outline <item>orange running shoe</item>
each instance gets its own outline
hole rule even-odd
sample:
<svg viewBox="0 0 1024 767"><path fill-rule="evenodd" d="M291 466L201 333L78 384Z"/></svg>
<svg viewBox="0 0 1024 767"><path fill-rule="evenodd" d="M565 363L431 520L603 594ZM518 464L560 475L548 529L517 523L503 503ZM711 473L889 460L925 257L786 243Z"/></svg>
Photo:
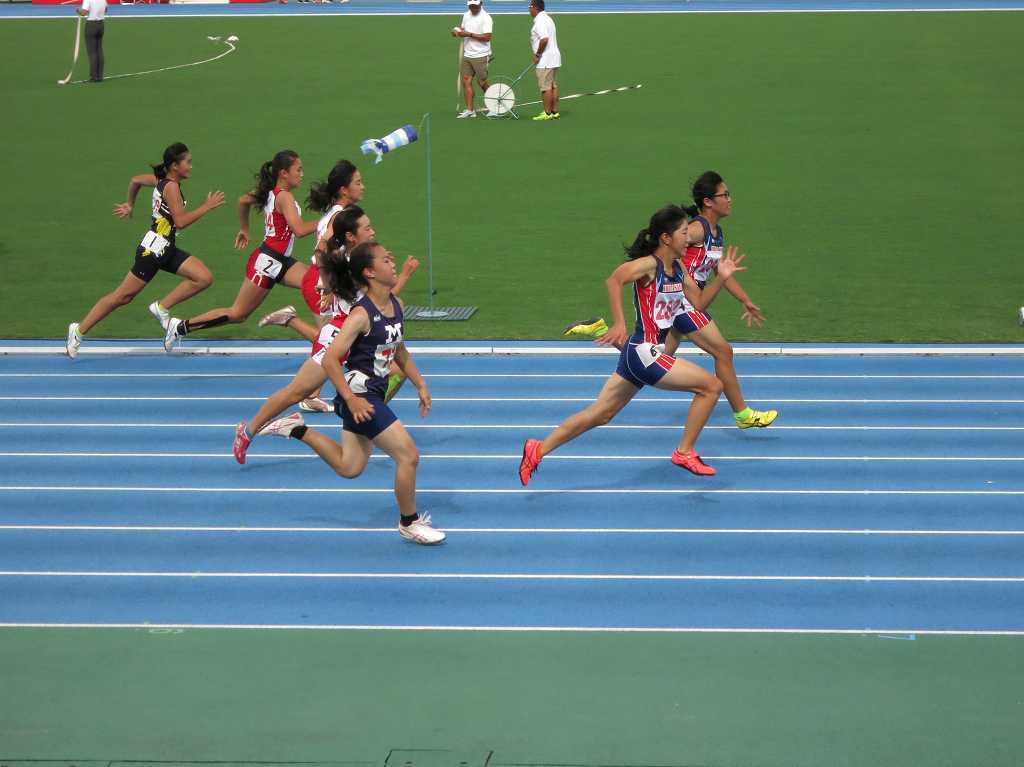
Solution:
<svg viewBox="0 0 1024 767"><path fill-rule="evenodd" d="M695 451L690 451L686 453L681 453L677 450L672 453L671 461L674 465L682 467L696 475L707 476L712 476L716 474L716 470L704 463Z"/></svg>
<svg viewBox="0 0 1024 767"><path fill-rule="evenodd" d="M239 464L245 464L247 450L251 443L252 438L248 435L246 421L242 421L237 425L233 445L233 452L236 459Z"/></svg>
<svg viewBox="0 0 1024 767"><path fill-rule="evenodd" d="M541 441L536 439L528 439L524 444L523 455L519 469L519 476L523 486L527 486L533 474L537 469L541 460L541 456L540 451Z"/></svg>

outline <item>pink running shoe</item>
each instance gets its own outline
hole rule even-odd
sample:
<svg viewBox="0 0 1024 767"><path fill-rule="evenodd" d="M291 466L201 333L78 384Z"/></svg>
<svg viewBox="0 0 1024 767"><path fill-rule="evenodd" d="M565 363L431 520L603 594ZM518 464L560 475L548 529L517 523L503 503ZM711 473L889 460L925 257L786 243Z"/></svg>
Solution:
<svg viewBox="0 0 1024 767"><path fill-rule="evenodd" d="M235 436L233 446L233 452L236 459L239 464L245 464L247 450L251 443L252 438L247 434L246 425L246 421L242 421L236 428Z"/></svg>
<svg viewBox="0 0 1024 767"><path fill-rule="evenodd" d="M541 441L536 439L527 439L524 445L523 455L519 469L519 476L523 486L527 486L533 474L537 469L542 459L540 449L541 445Z"/></svg>
<svg viewBox="0 0 1024 767"><path fill-rule="evenodd" d="M690 451L686 453L681 453L677 450L672 453L671 461L674 465L679 466L687 470L696 475L707 476L712 476L716 474L716 470L704 463L695 451Z"/></svg>

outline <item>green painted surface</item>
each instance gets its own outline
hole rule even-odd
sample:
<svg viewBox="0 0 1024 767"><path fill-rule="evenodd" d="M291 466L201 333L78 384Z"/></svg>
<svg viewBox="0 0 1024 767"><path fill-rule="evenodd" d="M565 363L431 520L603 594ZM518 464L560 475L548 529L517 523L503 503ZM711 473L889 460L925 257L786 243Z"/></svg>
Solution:
<svg viewBox="0 0 1024 767"><path fill-rule="evenodd" d="M722 765L773 767L864 767L882 765L976 765L1020 767L1024 753L1024 695L1020 682L1024 645L1020 638L919 637L914 641L885 640L874 636L642 635L196 630L153 634L145 630L5 629L0 632L0 757L11 759L81 759L121 761L336 762L382 765L392 751L447 751L462 758L494 752L487 764Z"/></svg>
<svg viewBox="0 0 1024 767"><path fill-rule="evenodd" d="M109 74L201 60L217 50L206 35L240 35L240 51L210 65L90 86L55 87L67 64L73 21L8 21L0 26L0 47L20 63L0 71L8 116L0 128L15 162L0 190L0 254L7 268L0 289L0 335L58 338L127 272L145 224L145 198L135 221L121 222L110 215L133 174L144 172L170 142L183 139L194 150L195 170L185 192L194 204L219 187L231 202L185 232L180 244L210 265L217 283L178 312L194 313L232 302L242 278L244 256L231 248L237 225L233 204L260 163L285 146L301 151L309 182L323 178L339 156L356 157L359 143L434 111L435 272L439 305L479 305L469 323L415 323L409 337L543 338L557 336L570 321L608 312L604 280L621 259L621 247L662 203L684 199L691 180L708 167L722 171L735 195L735 215L726 224L727 238L750 253L742 282L770 319L763 331L747 330L731 297L722 296L712 312L734 340L893 340L1024 341L1016 316L1024 280L1024 261L1016 256L1022 197L1017 170L1024 166L1024 102L1017 86L1024 81L1024 13L875 14L559 16L563 93L643 82L643 90L565 102L561 122L454 120L454 46L445 18L111 19L105 41ZM379 167L362 160L369 190L365 202L381 238L399 256L425 253L423 142L392 154ZM144 307L168 291L173 279L161 274L156 285L94 330L95 337L154 336L157 328ZM514 75L525 66L528 15L497 18L494 72ZM204 337L291 337L285 330L258 331L252 324L209 332ZM406 290L409 303L426 303L426 275L419 274ZM298 293L280 288L266 303L267 310L299 301ZM60 312L35 312L43 294L59 297ZM521 82L522 99L536 97L528 77ZM295 251L304 258L312 246L302 240ZM622 45L623 27L637 44Z"/></svg>

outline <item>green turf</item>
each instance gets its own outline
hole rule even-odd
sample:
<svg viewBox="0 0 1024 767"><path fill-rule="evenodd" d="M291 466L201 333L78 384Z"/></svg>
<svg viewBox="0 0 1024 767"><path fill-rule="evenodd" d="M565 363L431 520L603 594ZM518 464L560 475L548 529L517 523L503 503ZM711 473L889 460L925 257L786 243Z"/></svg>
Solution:
<svg viewBox="0 0 1024 767"><path fill-rule="evenodd" d="M338 157L356 157L358 144L433 111L435 268L439 304L479 305L478 315L466 323L413 323L411 337L543 338L555 336L568 321L607 311L603 280L619 261L619 248L663 202L684 199L689 181L706 168L720 169L735 193L735 215L726 222L727 239L748 250L750 270L741 280L770 319L764 330L750 331L738 322L739 306L723 295L713 311L729 337L738 340L1022 341L1015 313L1024 300L1024 263L1016 253L1022 195L1016 173L1024 163L1024 105L1011 84L1024 82L1024 59L1016 53L1024 33L1024 13L897 14L564 16L557 18L564 54L563 93L643 82L643 90L566 102L560 123L455 121L455 53L446 18L112 19L106 39L108 74L198 60L216 50L206 34L240 34L240 52L207 66L89 86L55 87L67 64L72 21L9 21L0 25L0 46L20 64L0 71L7 113L3 128L9 170L0 195L4 215L0 251L8 267L0 288L0 336L58 337L125 274L146 221L119 222L110 213L134 173L143 172L169 142L184 140L194 151L195 172L185 191L193 205L214 187L237 199L259 163L284 146L301 151L310 180L323 177ZM383 240L399 254L424 252L424 145L391 154L379 167L362 161L369 190L365 203ZM232 301L241 279L243 256L230 248L236 227L233 206L226 206L188 230L180 242L213 268L217 284L181 309L194 314ZM172 279L163 274L135 305L117 312L94 331L95 336L153 336L155 327L144 306L168 290ZM523 68L529 18L498 16L494 72L514 75ZM284 330L260 334L252 323L206 335L284 337ZM426 277L421 273L407 289L409 302L426 302ZM266 307L299 301L298 293L280 288ZM526 77L521 98L535 98L535 85Z"/></svg>
<svg viewBox="0 0 1024 767"><path fill-rule="evenodd" d="M738 767L1019 766L1024 747L1019 688L1013 681L1024 651L1020 638L921 637L911 641L862 636L496 634L487 633L188 630L184 631L7 629L0 631L0 663L5 693L0 699L0 761L17 759L221 761L357 761L380 766L390 749L444 749L471 754L494 751L490 764L712 765Z"/></svg>

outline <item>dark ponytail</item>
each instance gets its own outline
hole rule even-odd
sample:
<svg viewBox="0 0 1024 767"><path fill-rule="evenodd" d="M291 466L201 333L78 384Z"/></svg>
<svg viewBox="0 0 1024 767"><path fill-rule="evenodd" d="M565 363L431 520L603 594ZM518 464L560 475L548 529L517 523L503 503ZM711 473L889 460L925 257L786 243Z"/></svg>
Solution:
<svg viewBox="0 0 1024 767"><path fill-rule="evenodd" d="M687 211L691 217L697 215L703 210L705 198L714 198L717 193L718 186L724 181L720 174L714 171L707 171L694 181L691 192L695 206L686 208Z"/></svg>
<svg viewBox="0 0 1024 767"><path fill-rule="evenodd" d="M334 203L341 188L349 186L352 181L357 170L356 166L348 160L342 159L337 162L330 172L326 181L313 184L310 189L307 200L308 207L321 212L326 212Z"/></svg>
<svg viewBox="0 0 1024 767"><path fill-rule="evenodd" d="M369 286L363 271L372 266L375 249L381 246L375 241L368 241L357 246L349 253L336 249L329 250L319 262L322 276L326 277L326 284L332 293L349 302L353 302L359 290Z"/></svg>
<svg viewBox="0 0 1024 767"><path fill-rule="evenodd" d="M639 231L633 244L624 248L627 260L653 255L659 246L661 234L673 235L689 217L687 211L679 205L671 204L663 207L653 214L647 227Z"/></svg>
<svg viewBox="0 0 1024 767"><path fill-rule="evenodd" d="M352 205L337 214L334 218L332 226L332 235L327 244L329 250L339 249L344 250L347 246L347 233L355 237L358 227L358 222L365 214L364 210L358 205Z"/></svg>
<svg viewBox="0 0 1024 767"><path fill-rule="evenodd" d="M277 153L272 160L263 163L255 176L256 186L251 195L259 206L265 206L271 192L276 185L280 172L291 167L298 158L298 154L292 150L282 150Z"/></svg>
<svg viewBox="0 0 1024 767"><path fill-rule="evenodd" d="M164 150L162 163L152 166L153 172L157 179L161 180L167 177L167 172L171 165L182 160L189 152L188 148L184 143L178 142L169 146Z"/></svg>

